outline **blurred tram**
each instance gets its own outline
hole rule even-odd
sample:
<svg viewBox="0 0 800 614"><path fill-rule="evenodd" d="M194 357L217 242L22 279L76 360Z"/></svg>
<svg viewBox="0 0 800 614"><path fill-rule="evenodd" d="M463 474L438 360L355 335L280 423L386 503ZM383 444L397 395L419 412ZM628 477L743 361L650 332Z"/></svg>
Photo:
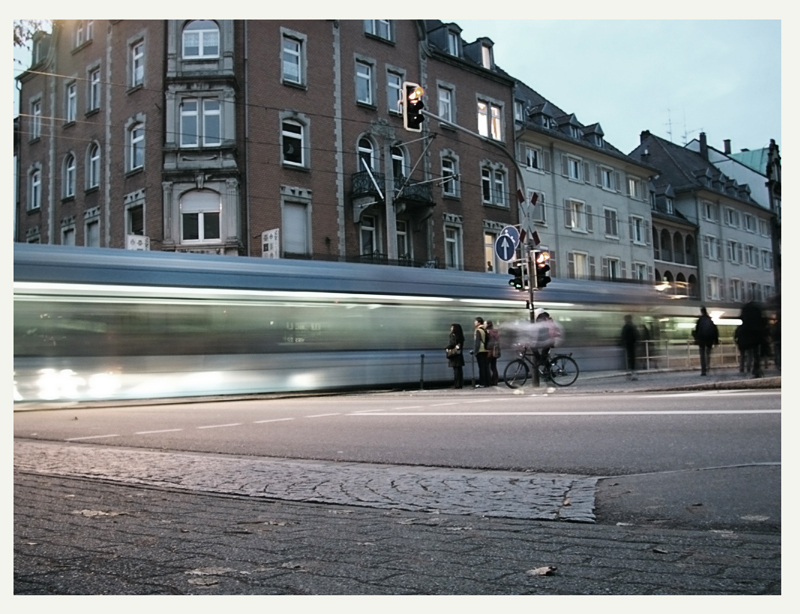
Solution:
<svg viewBox="0 0 800 614"><path fill-rule="evenodd" d="M527 294L509 287L505 275L346 263L37 245L16 243L14 249L14 366L15 402L145 399L373 388L380 389L444 385L453 378L443 353L452 322L463 326L470 347L474 317L492 320L502 333L504 325L529 318ZM535 306L545 308L565 329L564 350L572 352L583 372L624 368L618 340L624 314L630 313L650 338L687 339L699 308L664 299L652 286L555 279L545 290L535 292ZM509 342L503 344L499 370L516 355ZM465 377L472 377L468 354Z"/></svg>

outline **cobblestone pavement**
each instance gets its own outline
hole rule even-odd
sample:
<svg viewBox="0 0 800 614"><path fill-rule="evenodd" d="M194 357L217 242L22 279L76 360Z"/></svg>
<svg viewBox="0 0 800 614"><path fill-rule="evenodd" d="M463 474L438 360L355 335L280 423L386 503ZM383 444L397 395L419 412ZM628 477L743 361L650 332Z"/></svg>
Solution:
<svg viewBox="0 0 800 614"><path fill-rule="evenodd" d="M14 449L14 595L43 594L121 595L126 594L241 595L245 594L382 595L545 595L781 595L781 535L594 524L594 477L269 459L149 451L76 444L18 441ZM588 378L573 392L691 386L700 379L696 373L672 374L656 378L654 373L633 382L622 376ZM739 387L735 373L715 372L700 382L707 388ZM780 387L779 376L756 381L759 387ZM514 391L497 389L473 393L504 394ZM526 394L548 393L544 387Z"/></svg>
<svg viewBox="0 0 800 614"><path fill-rule="evenodd" d="M298 595L776 595L781 593L780 537L776 535L642 529L636 527L542 521L305 503L137 486L16 471L15 475L14 556L14 591L16 595Z"/></svg>

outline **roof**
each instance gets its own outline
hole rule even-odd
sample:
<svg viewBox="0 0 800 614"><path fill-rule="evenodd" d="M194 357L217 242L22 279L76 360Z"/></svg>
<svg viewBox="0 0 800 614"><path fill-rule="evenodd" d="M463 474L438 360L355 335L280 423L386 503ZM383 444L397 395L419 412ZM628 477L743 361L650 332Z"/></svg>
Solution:
<svg viewBox="0 0 800 614"><path fill-rule="evenodd" d="M729 154L729 157L754 170L765 175L766 175L769 149L767 148L760 148L762 149L750 150L742 150L741 152L733 154Z"/></svg>

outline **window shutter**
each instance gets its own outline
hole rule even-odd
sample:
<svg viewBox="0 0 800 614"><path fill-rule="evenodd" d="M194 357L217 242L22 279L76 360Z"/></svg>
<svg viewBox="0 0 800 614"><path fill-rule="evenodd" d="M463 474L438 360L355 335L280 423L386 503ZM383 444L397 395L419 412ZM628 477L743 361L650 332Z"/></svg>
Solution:
<svg viewBox="0 0 800 614"><path fill-rule="evenodd" d="M608 259L604 257L604 258L601 259L601 275L603 279L608 279L609 277L609 263Z"/></svg>
<svg viewBox="0 0 800 614"><path fill-rule="evenodd" d="M630 190L631 186L630 182L626 180L625 183L626 188L626 192L625 192L627 196L631 196L631 194Z"/></svg>
<svg viewBox="0 0 800 614"><path fill-rule="evenodd" d="M621 277L622 279L626 279L627 278L626 267L626 263L624 260L620 260L621 273Z"/></svg>
<svg viewBox="0 0 800 614"><path fill-rule="evenodd" d="M583 165L584 169L584 179L585 183L591 183L591 168L589 163L584 161Z"/></svg>
<svg viewBox="0 0 800 614"><path fill-rule="evenodd" d="M644 223L644 235L646 244L649 246L653 243L651 238L652 232L651 225L648 223Z"/></svg>
<svg viewBox="0 0 800 614"><path fill-rule="evenodd" d="M564 210L565 228L573 228L572 216L572 212L571 201L565 198L564 203Z"/></svg>
<svg viewBox="0 0 800 614"><path fill-rule="evenodd" d="M586 205L586 221L587 231L591 233L593 232L593 223L592 208L590 205Z"/></svg>
<svg viewBox="0 0 800 614"><path fill-rule="evenodd" d="M615 170L614 175L614 180L615 184L614 187L616 192L620 192L621 190L621 177L619 172Z"/></svg>
<svg viewBox="0 0 800 614"><path fill-rule="evenodd" d="M562 174L564 177L568 177L569 173L568 164L568 159L566 155L565 154L561 154L561 158Z"/></svg>
<svg viewBox="0 0 800 614"><path fill-rule="evenodd" d="M589 265L589 275L590 279L595 279L596 277L596 271L595 258L594 256L590 256L588 257Z"/></svg>
<svg viewBox="0 0 800 614"><path fill-rule="evenodd" d="M629 216L628 230L629 228L629 234L631 242L635 241L634 240L634 225L633 218Z"/></svg>
<svg viewBox="0 0 800 614"><path fill-rule="evenodd" d="M550 173L551 171L551 159L549 151L543 151L543 171Z"/></svg>
<svg viewBox="0 0 800 614"><path fill-rule="evenodd" d="M573 252L568 252L568 278L576 278L575 269L575 261Z"/></svg>

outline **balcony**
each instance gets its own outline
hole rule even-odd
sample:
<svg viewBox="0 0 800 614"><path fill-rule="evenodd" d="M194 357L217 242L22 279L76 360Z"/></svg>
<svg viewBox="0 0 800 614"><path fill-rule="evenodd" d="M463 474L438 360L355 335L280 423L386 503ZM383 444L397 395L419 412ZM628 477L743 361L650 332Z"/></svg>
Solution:
<svg viewBox="0 0 800 614"><path fill-rule="evenodd" d="M402 191L398 189L405 179L401 177L396 183L394 199L397 214L407 212L420 219L424 219L430 216L435 205L431 183L409 182L403 186ZM386 187L387 183L385 174L373 172L371 177L365 170L352 175L351 196L354 209L354 221L359 222L362 213L371 206L382 202L381 195L386 193Z"/></svg>

